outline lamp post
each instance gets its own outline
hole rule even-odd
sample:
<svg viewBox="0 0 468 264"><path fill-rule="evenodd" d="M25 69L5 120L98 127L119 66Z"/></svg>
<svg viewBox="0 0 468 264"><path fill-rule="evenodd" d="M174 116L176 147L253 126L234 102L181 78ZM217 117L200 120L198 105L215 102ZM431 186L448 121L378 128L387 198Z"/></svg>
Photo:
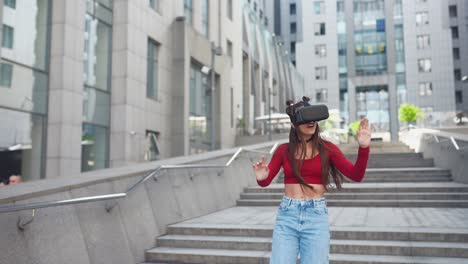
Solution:
<svg viewBox="0 0 468 264"><path fill-rule="evenodd" d="M215 150L216 146L216 139L215 135L216 131L215 120L216 105L215 90L215 56L221 56L222 54L222 50L220 46L216 46L214 42L211 42L211 73L210 71L211 77L211 120L211 129L210 127L211 133L211 150Z"/></svg>

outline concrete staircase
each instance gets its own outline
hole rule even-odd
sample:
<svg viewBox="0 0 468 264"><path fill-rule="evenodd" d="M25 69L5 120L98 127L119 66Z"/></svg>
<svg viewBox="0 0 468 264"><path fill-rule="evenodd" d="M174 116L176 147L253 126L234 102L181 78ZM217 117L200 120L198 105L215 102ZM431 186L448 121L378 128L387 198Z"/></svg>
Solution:
<svg viewBox="0 0 468 264"><path fill-rule="evenodd" d="M409 229L379 228L331 227L332 234L330 263L342 264L353 263L421 263L454 264L468 263L468 230L425 230ZM271 249L272 228L267 228L244 226L237 226L176 224L169 227L168 234L157 239L157 247L146 252L147 263L268 263Z"/></svg>
<svg viewBox="0 0 468 264"><path fill-rule="evenodd" d="M404 153L389 153L371 154L374 164L389 164L394 166L368 169L364 183L347 183L341 191L327 193L327 202L330 207L330 218L337 224L337 217L362 218L369 215L388 222L390 226L377 222L373 226L359 225L344 226L331 224L331 248L330 263L339 264L376 263L380 264L401 263L464 264L468 263L468 224L462 224L468 217L468 198L468 185L452 182L449 170L432 167L432 160L425 160L418 154L410 153L399 145L398 149ZM202 219L185 222L168 226L167 234L156 239L157 247L146 251L146 263L268 263L271 249L272 224L251 224L254 217L261 223L272 221L283 193L283 184L274 184L267 188L253 186L245 189L237 202L238 206ZM428 218L424 214L434 215L441 223L433 224L436 228L424 223L415 226L414 222L421 222ZM411 167L405 157L414 162ZM344 224L350 219L343 219Z"/></svg>

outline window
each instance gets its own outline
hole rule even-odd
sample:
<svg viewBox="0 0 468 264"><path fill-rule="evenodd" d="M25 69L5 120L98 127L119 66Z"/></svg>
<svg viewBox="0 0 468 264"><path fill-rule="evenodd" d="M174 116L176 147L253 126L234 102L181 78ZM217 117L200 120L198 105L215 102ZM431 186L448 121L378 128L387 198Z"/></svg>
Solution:
<svg viewBox="0 0 468 264"><path fill-rule="evenodd" d="M418 36L417 37L417 48L420 49L424 49L430 47L430 35L420 35Z"/></svg>
<svg viewBox="0 0 468 264"><path fill-rule="evenodd" d="M5 87L11 87L12 77L13 69L13 65L4 63L1 63L0 66L0 86Z"/></svg>
<svg viewBox="0 0 468 264"><path fill-rule="evenodd" d="M454 72L454 77L456 81L461 81L461 70L459 69L455 69Z"/></svg>
<svg viewBox="0 0 468 264"><path fill-rule="evenodd" d="M158 132L150 131L146 131L146 149L144 159L147 161L151 161L159 159L160 154L159 143L158 144L159 140L160 133Z"/></svg>
<svg viewBox="0 0 468 264"><path fill-rule="evenodd" d="M289 8L290 12L290 15L296 15L297 10L296 9L296 5L295 3L291 3L289 7L291 8Z"/></svg>
<svg viewBox="0 0 468 264"><path fill-rule="evenodd" d="M227 40L227 54L230 60L231 68L233 65L233 45L231 41L229 40Z"/></svg>
<svg viewBox="0 0 468 264"><path fill-rule="evenodd" d="M158 61L159 45L153 40L148 38L147 64L147 97L155 99L158 99Z"/></svg>
<svg viewBox="0 0 468 264"><path fill-rule="evenodd" d="M318 45L315 45L315 54L320 57L326 57L327 53L326 45L322 44Z"/></svg>
<svg viewBox="0 0 468 264"><path fill-rule="evenodd" d="M82 127L82 133L81 150L82 154L81 163L81 171L84 172L99 169L103 169L108 167L108 161L109 140L108 142L109 134L109 129L104 127L90 124L86 124L84 123Z"/></svg>
<svg viewBox="0 0 468 264"><path fill-rule="evenodd" d="M325 10L325 5L324 1L316 1L318 2L314 2L314 13L318 15L320 14L324 14Z"/></svg>
<svg viewBox="0 0 468 264"><path fill-rule="evenodd" d="M418 62L418 66L419 72L431 72L432 68L431 61L431 59L419 59Z"/></svg>
<svg viewBox="0 0 468 264"><path fill-rule="evenodd" d="M190 25L194 24L193 23L193 0L184 0L184 14L186 19L186 23Z"/></svg>
<svg viewBox="0 0 468 264"><path fill-rule="evenodd" d="M456 103L458 104L462 104L463 102L463 98L462 91L456 91L455 94Z"/></svg>
<svg viewBox="0 0 468 264"><path fill-rule="evenodd" d="M452 17L457 17L457 6L455 5L450 5L449 8L449 16Z"/></svg>
<svg viewBox="0 0 468 264"><path fill-rule="evenodd" d="M458 26L455 26L451 27L452 40L453 39L458 39L459 37L459 35Z"/></svg>
<svg viewBox="0 0 468 264"><path fill-rule="evenodd" d="M290 24L290 32L291 34L295 34L297 31L297 24L294 22Z"/></svg>
<svg viewBox="0 0 468 264"><path fill-rule="evenodd" d="M318 89L320 90L316 91L316 102L318 103L322 103L327 102L328 97L327 94L327 90L325 89Z"/></svg>
<svg viewBox="0 0 468 264"><path fill-rule="evenodd" d="M233 0L228 0L227 7L227 15L230 20L233 20Z"/></svg>
<svg viewBox="0 0 468 264"><path fill-rule="evenodd" d="M159 12L159 2L161 1L157 0L149 0L149 4L151 8L158 12Z"/></svg>
<svg viewBox="0 0 468 264"><path fill-rule="evenodd" d="M419 26L425 25L429 24L428 12L417 12L416 15L416 25Z"/></svg>
<svg viewBox="0 0 468 264"><path fill-rule="evenodd" d="M13 48L14 38L14 31L13 27L3 24L2 44L2 47L11 49Z"/></svg>
<svg viewBox="0 0 468 264"><path fill-rule="evenodd" d="M16 7L16 0L4 0L4 5L9 7L13 9L17 8Z"/></svg>
<svg viewBox="0 0 468 264"><path fill-rule="evenodd" d="M432 88L432 82L421 82L420 84L419 82L420 96L431 96L433 91Z"/></svg>
<svg viewBox="0 0 468 264"><path fill-rule="evenodd" d="M100 17L96 17L88 13L85 15L84 54L83 62L84 72L84 82L85 86L99 89L105 91L109 91L111 87L110 75L111 76L110 68L112 56L111 43L112 39L111 35L112 29L111 25L103 22Z"/></svg>
<svg viewBox="0 0 468 264"><path fill-rule="evenodd" d="M337 13L344 13L345 9L344 11L344 1L338 1L337 4Z"/></svg>
<svg viewBox="0 0 468 264"><path fill-rule="evenodd" d="M325 67L316 67L315 70L315 79L318 80L326 80L327 78L327 68Z"/></svg>
<svg viewBox="0 0 468 264"><path fill-rule="evenodd" d="M254 2L254 11L257 11L257 4L258 3Z"/></svg>
<svg viewBox="0 0 468 264"><path fill-rule="evenodd" d="M455 60L459 60L460 58L460 49L458 48L453 48L453 59Z"/></svg>
<svg viewBox="0 0 468 264"><path fill-rule="evenodd" d="M208 38L209 34L209 0L203 0L202 17L202 34L206 37Z"/></svg>
<svg viewBox="0 0 468 264"><path fill-rule="evenodd" d="M290 49L292 54L295 54L296 52L296 42L291 42L290 45Z"/></svg>
<svg viewBox="0 0 468 264"><path fill-rule="evenodd" d="M326 33L325 23L316 23L314 29L315 35L325 35Z"/></svg>

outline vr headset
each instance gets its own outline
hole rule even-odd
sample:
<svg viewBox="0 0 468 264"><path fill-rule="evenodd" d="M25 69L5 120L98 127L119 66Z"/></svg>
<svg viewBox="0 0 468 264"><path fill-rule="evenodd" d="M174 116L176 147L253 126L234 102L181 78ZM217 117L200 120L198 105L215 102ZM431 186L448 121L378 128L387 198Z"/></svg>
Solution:
<svg viewBox="0 0 468 264"><path fill-rule="evenodd" d="M309 105L302 108L301 108L292 116L292 120L291 121L296 125L300 125L308 123L315 121L316 122L327 119L329 115L328 109L326 105Z"/></svg>

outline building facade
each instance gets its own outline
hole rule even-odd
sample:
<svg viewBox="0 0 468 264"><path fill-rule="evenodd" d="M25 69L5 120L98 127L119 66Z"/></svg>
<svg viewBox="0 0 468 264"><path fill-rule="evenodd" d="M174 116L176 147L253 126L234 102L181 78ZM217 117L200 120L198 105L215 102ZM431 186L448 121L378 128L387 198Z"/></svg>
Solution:
<svg viewBox="0 0 468 264"><path fill-rule="evenodd" d="M303 42L297 44L297 68L306 78L307 87L311 87L312 98L318 103L325 103L332 109L339 109L344 124L358 120L362 116L367 116L373 125L374 131L388 136L393 140L397 140L400 124L398 117L398 108L403 103L411 103L420 106L426 114L425 122L435 125L449 123L455 112L456 102L454 74L453 47L459 46L453 37L453 27L450 23L467 23L461 19L450 18L449 9L450 1L439 1L417 0L412 1L392 0L320 0L318 1L302 1ZM455 1L460 6L464 6L466 1Z"/></svg>
<svg viewBox="0 0 468 264"><path fill-rule="evenodd" d="M243 28L243 85L244 89L243 108L243 120L245 120L246 132L250 134L257 134L266 133L266 122L256 121L255 117L268 115L274 112L284 113L286 106L285 102L289 99L293 99L305 89L305 84L303 76L299 73L290 61L290 53L283 39L272 32L270 26L273 19L268 16L267 8L269 1L245 0L243 3L243 17L244 21Z"/></svg>
<svg viewBox="0 0 468 264"><path fill-rule="evenodd" d="M466 117L468 114L468 40L468 1L464 0L452 0L448 1L444 1L443 13L444 21L448 21L448 25L450 28L452 43L452 54L454 66L455 94L456 111L465 113Z"/></svg>
<svg viewBox="0 0 468 264"><path fill-rule="evenodd" d="M284 44L286 50L288 51L290 60L295 67L296 63L296 44L302 41L304 31L302 21L303 10L302 1L298 0L288 0L286 1L276 0L267 1L265 5L266 12L269 18L270 23L268 25L269 30L275 33L275 35L280 36Z"/></svg>
<svg viewBox="0 0 468 264"><path fill-rule="evenodd" d="M246 28L256 28L247 24L245 3L236 1L196 0L173 1L161 0L136 1L120 0L82 0L76 1L28 0L7 0L0 4L1 26L0 103L0 161L3 180L13 174L21 174L25 180L72 176L87 171L176 156L187 155L222 148L233 147L240 116L252 121L256 115L265 113L267 93L256 92L251 98L252 90L244 84L255 79L255 91L268 88L280 94L291 88L291 76L286 87L286 77L278 78L270 60L258 54L258 63L246 63L245 58L253 55L245 48ZM269 35L257 27L253 33ZM266 52L266 45L258 43L261 52ZM278 100L270 100L270 105L279 107ZM250 126L256 126L254 120Z"/></svg>

